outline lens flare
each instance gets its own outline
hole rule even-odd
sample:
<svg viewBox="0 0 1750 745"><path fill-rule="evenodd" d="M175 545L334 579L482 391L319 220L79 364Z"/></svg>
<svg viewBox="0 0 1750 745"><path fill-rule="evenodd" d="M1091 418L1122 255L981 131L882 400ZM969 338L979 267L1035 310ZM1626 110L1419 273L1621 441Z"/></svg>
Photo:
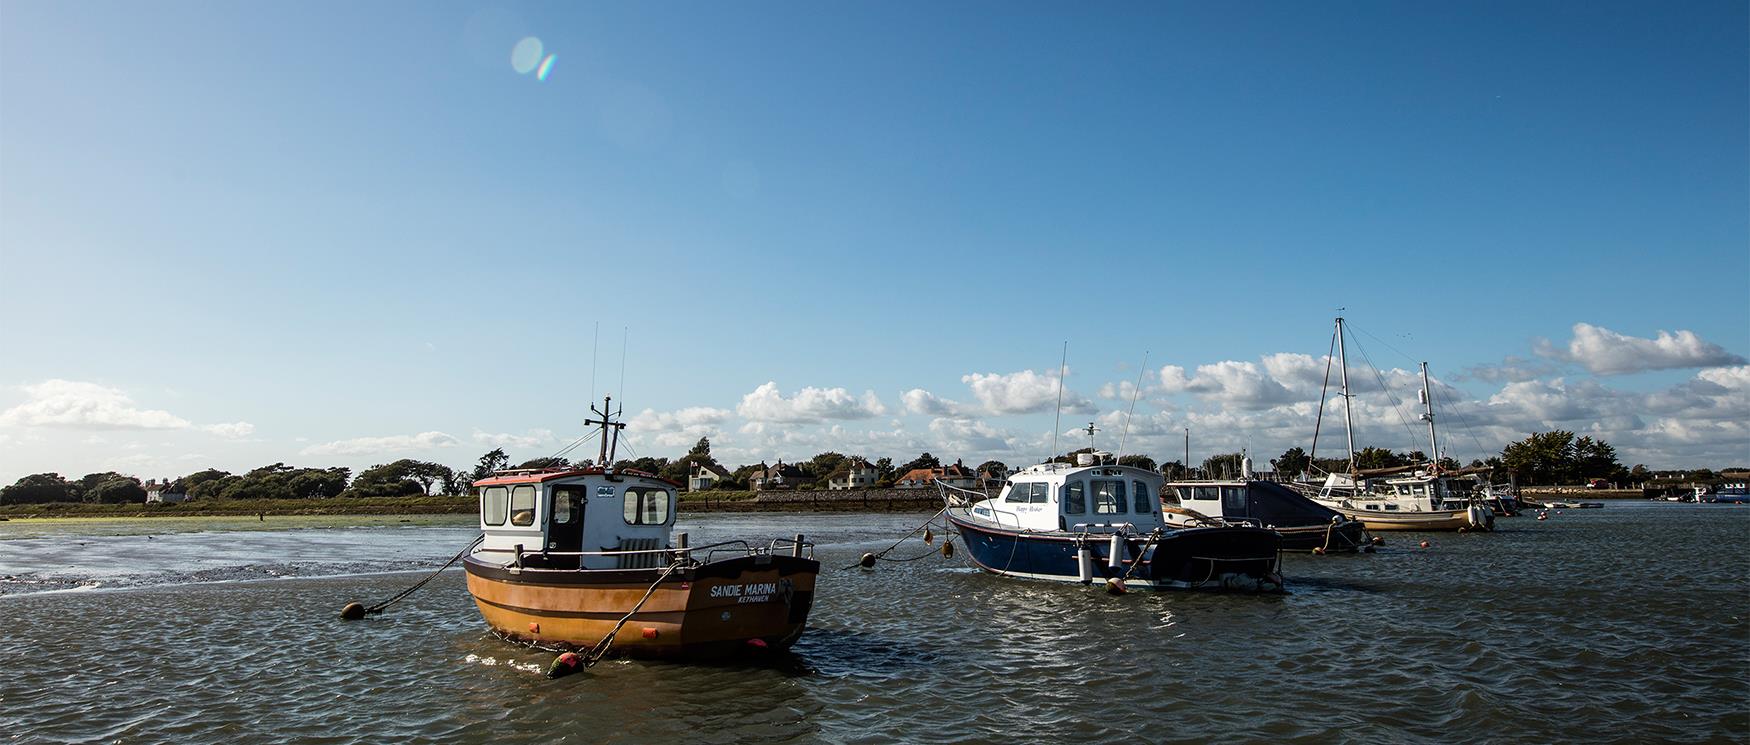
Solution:
<svg viewBox="0 0 1750 745"><path fill-rule="evenodd" d="M517 42L511 53L511 63L513 68L519 74L527 74L534 70L542 60L543 46L539 38L531 36L524 38Z"/></svg>
<svg viewBox="0 0 1750 745"><path fill-rule="evenodd" d="M556 55L550 53L540 64L535 77L540 81L544 82L548 78L556 59Z"/></svg>

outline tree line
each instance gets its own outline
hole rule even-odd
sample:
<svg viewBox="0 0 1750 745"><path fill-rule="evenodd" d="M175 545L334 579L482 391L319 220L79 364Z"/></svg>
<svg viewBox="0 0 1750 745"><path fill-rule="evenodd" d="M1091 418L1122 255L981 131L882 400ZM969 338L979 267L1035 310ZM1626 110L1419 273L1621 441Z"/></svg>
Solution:
<svg viewBox="0 0 1750 745"><path fill-rule="evenodd" d="M238 474L210 468L169 481L164 491L194 499L291 499L465 495L471 483L513 466L502 447L487 452L472 466L452 468L433 462L404 459L364 469L354 479L349 468L302 468L276 463ZM1527 484L1579 484L1596 478L1612 482L1648 481L1656 475L1641 464L1627 469L1618 461L1614 447L1603 440L1562 430L1534 434L1506 446L1498 456L1471 461L1470 466L1487 466ZM107 470L70 481L56 473L31 474L0 490L0 505L66 502L109 503L143 503L147 497L143 483L135 477ZM941 460L927 451L901 465L886 457L870 460L829 450L793 464L802 477L790 486L802 489L825 488L833 478L847 475L856 461L869 463L876 472L876 488L885 488L913 469L944 467ZM698 464L728 472L711 487L717 489L747 489L762 463L726 469L712 456L710 439L703 437L681 458L643 457L616 461L615 468L641 470L684 485ZM1242 452L1210 455L1195 472L1179 461L1160 462L1141 454L1123 455L1119 463L1159 472L1169 479L1239 477ZM1350 469L1347 458L1313 458L1300 447L1292 447L1271 462L1274 471L1288 478L1316 472L1343 473ZM1370 446L1356 452L1357 468L1375 469L1426 464L1430 459L1420 450L1401 452ZM560 456L523 461L514 468L558 468L595 465L591 460L571 461ZM973 469L974 473L1008 474L1007 464L989 459ZM1093 448L1082 448L1053 458L1056 462L1071 462ZM1438 464L1451 470L1461 466L1455 459L1441 458ZM1712 471L1693 472L1706 479Z"/></svg>

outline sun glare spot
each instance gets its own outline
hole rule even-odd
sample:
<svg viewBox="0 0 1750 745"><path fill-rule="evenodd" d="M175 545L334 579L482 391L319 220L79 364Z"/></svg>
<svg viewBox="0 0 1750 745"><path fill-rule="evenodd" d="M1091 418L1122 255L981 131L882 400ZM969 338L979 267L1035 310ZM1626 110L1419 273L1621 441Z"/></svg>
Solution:
<svg viewBox="0 0 1750 745"><path fill-rule="evenodd" d="M556 59L556 55L550 53L540 64L536 74L537 79L544 82L548 78Z"/></svg>
<svg viewBox="0 0 1750 745"><path fill-rule="evenodd" d="M524 38L517 42L511 53L511 64L518 74L527 74L534 70L542 62L543 46L539 38L531 36Z"/></svg>

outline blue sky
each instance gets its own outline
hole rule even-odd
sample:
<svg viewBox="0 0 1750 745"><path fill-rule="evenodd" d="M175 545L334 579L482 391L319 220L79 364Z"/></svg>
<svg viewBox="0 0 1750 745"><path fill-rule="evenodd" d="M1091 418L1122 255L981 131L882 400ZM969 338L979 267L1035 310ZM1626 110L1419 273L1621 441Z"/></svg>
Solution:
<svg viewBox="0 0 1750 745"><path fill-rule="evenodd" d="M1071 420L1117 425L1145 351L1150 357L1130 448L1176 459L1184 426L1201 454L1247 446L1266 457L1308 440L1331 318L1342 305L1369 357L1388 372L1427 359L1451 399L1452 454L1467 461L1535 429L1565 428L1606 437L1631 461L1659 465L1750 463L1750 174L1749 23L1743 3L1191 4L897 3L859 4L59 3L12 1L0 10L0 479L113 468L149 477L284 462L360 467L408 456L463 465L498 443L519 458L549 454L577 433L590 395L594 328L602 328L596 393L619 391L621 329L630 329L624 391L638 453L672 455L707 434L730 463L839 450L907 460L918 452L1023 463L1045 455L1060 344L1069 341ZM1417 446L1377 384L1362 440L1402 450ZM512 47L532 36L555 58L545 81L512 69ZM1401 401L1410 382L1382 373Z"/></svg>

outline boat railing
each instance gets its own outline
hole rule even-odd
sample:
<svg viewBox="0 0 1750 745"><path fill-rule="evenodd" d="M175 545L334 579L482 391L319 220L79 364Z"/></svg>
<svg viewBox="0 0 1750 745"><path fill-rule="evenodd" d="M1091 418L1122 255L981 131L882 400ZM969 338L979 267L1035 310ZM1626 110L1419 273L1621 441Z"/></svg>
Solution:
<svg viewBox="0 0 1750 745"><path fill-rule="evenodd" d="M1071 526L1073 529L1085 533L1091 532L1093 529L1102 528L1112 532L1135 533L1135 524L1128 522L1109 522L1105 523L1077 523Z"/></svg>
<svg viewBox="0 0 1750 745"><path fill-rule="evenodd" d="M690 546L686 543L685 534L681 534L678 546L648 549L620 549L596 551L555 551L551 550L529 551L520 543L510 548L480 547L474 553L511 554L512 560L503 567L522 569L524 557L532 555L547 557L617 557L663 555L669 556L671 561L687 561L696 554L704 553L704 564L713 561L717 553L733 553L740 556L769 556L778 554L781 547L787 547L791 556L812 558L815 544L799 534L792 538L775 538L767 546L755 546L744 540L733 539L700 546ZM573 570L584 570L581 565Z"/></svg>

